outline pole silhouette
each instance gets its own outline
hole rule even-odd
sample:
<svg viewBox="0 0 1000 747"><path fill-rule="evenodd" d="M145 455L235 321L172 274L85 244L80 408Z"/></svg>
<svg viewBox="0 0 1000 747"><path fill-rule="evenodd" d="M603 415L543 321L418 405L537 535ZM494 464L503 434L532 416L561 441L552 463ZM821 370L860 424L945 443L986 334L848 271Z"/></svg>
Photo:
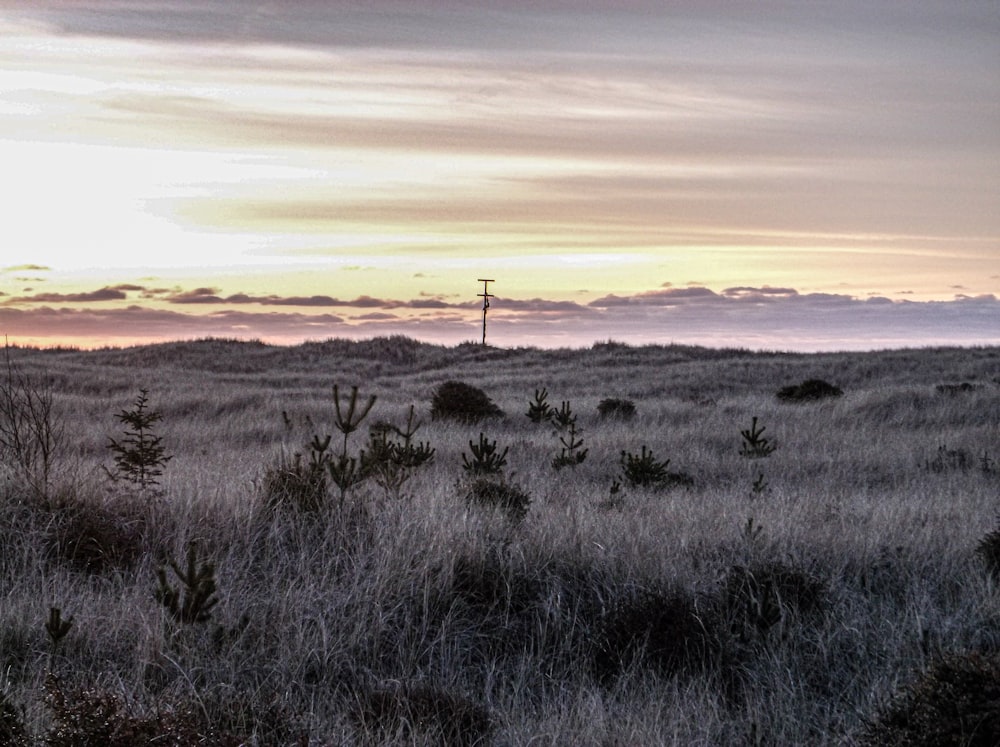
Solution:
<svg viewBox="0 0 1000 747"><path fill-rule="evenodd" d="M486 328L487 312L490 306L489 299L495 297L488 292L488 283L495 282L493 279L483 279L481 278L477 280L484 283L483 293L477 295L483 298L483 316L482 339L482 345L485 346L486 342Z"/></svg>

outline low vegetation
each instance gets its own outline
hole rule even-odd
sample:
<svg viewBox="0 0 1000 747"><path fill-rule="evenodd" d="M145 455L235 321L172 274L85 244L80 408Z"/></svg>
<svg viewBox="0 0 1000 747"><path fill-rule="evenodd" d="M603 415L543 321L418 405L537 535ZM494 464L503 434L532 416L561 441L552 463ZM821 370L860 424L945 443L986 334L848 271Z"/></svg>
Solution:
<svg viewBox="0 0 1000 747"><path fill-rule="evenodd" d="M502 350L475 345L447 348L393 338L352 343L338 339L289 348L215 340L93 352L8 348L0 391L0 745L54 745L629 744L991 745L1000 742L1000 586L1000 440L1000 350L994 348L807 355L603 343L585 351Z"/></svg>

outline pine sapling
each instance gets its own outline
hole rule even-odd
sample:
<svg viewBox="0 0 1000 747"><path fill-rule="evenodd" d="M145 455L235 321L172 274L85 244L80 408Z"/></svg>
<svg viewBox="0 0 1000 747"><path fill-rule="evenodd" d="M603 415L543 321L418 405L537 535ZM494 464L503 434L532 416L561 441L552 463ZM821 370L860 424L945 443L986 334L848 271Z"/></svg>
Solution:
<svg viewBox="0 0 1000 747"><path fill-rule="evenodd" d="M113 480L126 479L144 490L158 484L158 479L163 473L163 468L173 457L167 455L160 436L154 435L152 431L153 425L162 419L162 413L148 409L148 390L140 388L140 393L136 400L132 410L123 410L115 417L125 425L124 437L121 442L109 437L108 449L115 453L115 472L104 469Z"/></svg>
<svg viewBox="0 0 1000 747"><path fill-rule="evenodd" d="M366 479L370 474L369 461L363 449L356 458L348 455L348 440L351 434L355 432L370 412L376 401L376 395L371 395L365 404L359 407L357 386L353 386L347 403L346 412L342 409L339 387L334 384L333 391L336 418L335 426L343 435L342 452L335 458L331 458L326 464L331 479L340 491L340 502L342 507L348 491Z"/></svg>
<svg viewBox="0 0 1000 747"><path fill-rule="evenodd" d="M554 411L550 404L546 401L548 394L547 389L544 388L535 390L535 400L529 402L529 408L526 416L534 423L542 423L550 421L554 415Z"/></svg>
<svg viewBox="0 0 1000 747"><path fill-rule="evenodd" d="M411 404L405 427L401 428L391 425L371 429L368 453L369 468L374 480L385 492L387 496L399 497L402 487L410 478L414 470L433 460L435 450L426 442L415 442L414 438L422 423L415 419L415 408ZM390 432L396 437L390 440Z"/></svg>
<svg viewBox="0 0 1000 747"><path fill-rule="evenodd" d="M181 584L179 588L172 586L167 579L166 568L160 567L157 571L158 585L154 592L154 597L171 615L178 622L187 623L206 622L210 619L212 610L219 600L214 596L217 589L214 575L216 566L210 562L197 563L195 542L190 542L187 547L187 566L183 569L171 559L170 565Z"/></svg>
<svg viewBox="0 0 1000 747"><path fill-rule="evenodd" d="M552 410L551 421L558 432L565 430L576 423L576 415L572 412L569 401L563 401L559 410Z"/></svg>
<svg viewBox="0 0 1000 747"><path fill-rule="evenodd" d="M483 433L480 433L478 445L471 441L469 443L472 456L471 461L464 452L462 456L463 468L468 474L475 476L498 474L506 464L506 456L510 447L505 448L502 452L497 453L497 442L488 440Z"/></svg>
<svg viewBox="0 0 1000 747"><path fill-rule="evenodd" d="M776 450L776 446L770 443L768 439L763 437L762 435L766 428L762 426L758 428L758 419L756 416L752 418L752 424L750 429L741 430L741 435L744 441L739 452L741 456L754 459L767 457Z"/></svg>
<svg viewBox="0 0 1000 747"><path fill-rule="evenodd" d="M552 460L552 467L557 470L563 467L574 467L582 463L590 450L581 448L584 442L576 426L575 417L569 424L565 435L560 435L560 442L562 446L560 453Z"/></svg>

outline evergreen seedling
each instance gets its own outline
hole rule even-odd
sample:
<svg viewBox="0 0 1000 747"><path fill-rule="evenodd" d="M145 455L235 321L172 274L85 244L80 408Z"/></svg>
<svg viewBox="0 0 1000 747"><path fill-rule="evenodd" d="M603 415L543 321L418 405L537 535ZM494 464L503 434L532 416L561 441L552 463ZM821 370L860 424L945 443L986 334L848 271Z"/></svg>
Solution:
<svg viewBox="0 0 1000 747"><path fill-rule="evenodd" d="M762 435L766 428L762 426L758 428L758 417L752 417L752 424L750 429L741 430L741 435L744 440L739 453L742 456L753 459L766 457L775 451L777 447L770 443L768 439L763 437Z"/></svg>
<svg viewBox="0 0 1000 747"><path fill-rule="evenodd" d="M497 453L497 441L490 442L483 433L480 433L478 445L470 440L469 444L472 455L471 461L464 452L462 456L463 468L468 474L475 476L498 474L506 464L506 456L510 447L504 449L502 453Z"/></svg>
<svg viewBox="0 0 1000 747"><path fill-rule="evenodd" d="M181 584L181 588L175 588L168 582L165 568L161 567L157 570L158 586L154 591L154 598L166 608L176 621L184 623L207 622L211 616L211 611L218 602L215 593L217 588L214 576L215 568L214 563L206 562L199 564L197 560L195 542L188 545L186 567L182 570L178 564L171 559L170 565Z"/></svg>
<svg viewBox="0 0 1000 747"><path fill-rule="evenodd" d="M343 435L342 453L336 458L326 462L327 469L333 482L340 490L340 501L342 506L349 490L367 478L370 474L369 463L366 453L362 450L357 457L348 456L348 440L351 434L355 432L370 412L376 401L376 395L371 395L366 403L359 408L357 386L352 387L350 397L347 401L346 412L342 408L339 387L334 385L333 390L336 419L335 426Z"/></svg>
<svg viewBox="0 0 1000 747"><path fill-rule="evenodd" d="M620 462L623 480L632 487L658 487L666 485L670 479L670 475L668 471L669 459L661 462L654 457L653 452L643 445L639 456L623 450L621 454Z"/></svg>
<svg viewBox="0 0 1000 747"><path fill-rule="evenodd" d="M114 480L125 478L143 490L158 484L158 479L163 473L163 468L172 457L166 454L161 437L152 434L152 426L163 418L160 412L148 409L148 390L140 388L140 393L135 402L134 409L122 411L115 417L126 426L124 437L120 442L110 437L108 447L115 455L115 472L104 469Z"/></svg>
<svg viewBox="0 0 1000 747"><path fill-rule="evenodd" d="M529 401L529 408L526 416L534 423L542 423L550 421L554 413L552 406L546 400L548 395L547 390L544 388L540 390L536 389L534 401Z"/></svg>
<svg viewBox="0 0 1000 747"><path fill-rule="evenodd" d="M575 467L584 461L588 453L588 449L582 449L583 439L578 436L580 432L576 429L575 418L570 423L565 435L560 436L561 449L560 454L555 457L552 462L553 469L559 470L563 467Z"/></svg>
<svg viewBox="0 0 1000 747"><path fill-rule="evenodd" d="M400 428L390 425L378 428L373 427L370 436L368 455L369 469L375 481L388 495L399 496L402 486L410 477L415 469L431 461L436 451L426 442L414 442L414 438L422 423L415 420L414 406L411 404L405 428ZM389 435L391 431L400 440L390 440Z"/></svg>
<svg viewBox="0 0 1000 747"><path fill-rule="evenodd" d="M333 391L336 415L336 428L344 435L343 448L343 453L346 453L350 434L356 431L362 422L367 416L376 402L376 395L371 395L366 403L358 411L358 387L353 385L347 406L346 413L342 410L338 385L334 385Z"/></svg>
<svg viewBox="0 0 1000 747"><path fill-rule="evenodd" d="M559 410L552 410L551 420L557 431L560 432L567 429L576 423L576 415L572 412L569 401L563 401Z"/></svg>

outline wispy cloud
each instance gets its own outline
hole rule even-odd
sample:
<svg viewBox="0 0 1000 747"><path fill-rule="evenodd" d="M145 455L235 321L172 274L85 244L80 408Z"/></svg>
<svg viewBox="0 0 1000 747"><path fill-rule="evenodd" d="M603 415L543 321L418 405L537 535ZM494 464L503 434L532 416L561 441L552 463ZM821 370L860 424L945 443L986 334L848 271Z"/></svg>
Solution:
<svg viewBox="0 0 1000 747"><path fill-rule="evenodd" d="M52 269L46 266L27 263L28 264L23 264L5 267L0 270L0 272L6 273L30 271L49 271Z"/></svg>
<svg viewBox="0 0 1000 747"><path fill-rule="evenodd" d="M94 291L74 293L38 293L28 296L22 296L10 298L7 303L85 303L126 300L127 296L125 290L120 287L105 287Z"/></svg>

